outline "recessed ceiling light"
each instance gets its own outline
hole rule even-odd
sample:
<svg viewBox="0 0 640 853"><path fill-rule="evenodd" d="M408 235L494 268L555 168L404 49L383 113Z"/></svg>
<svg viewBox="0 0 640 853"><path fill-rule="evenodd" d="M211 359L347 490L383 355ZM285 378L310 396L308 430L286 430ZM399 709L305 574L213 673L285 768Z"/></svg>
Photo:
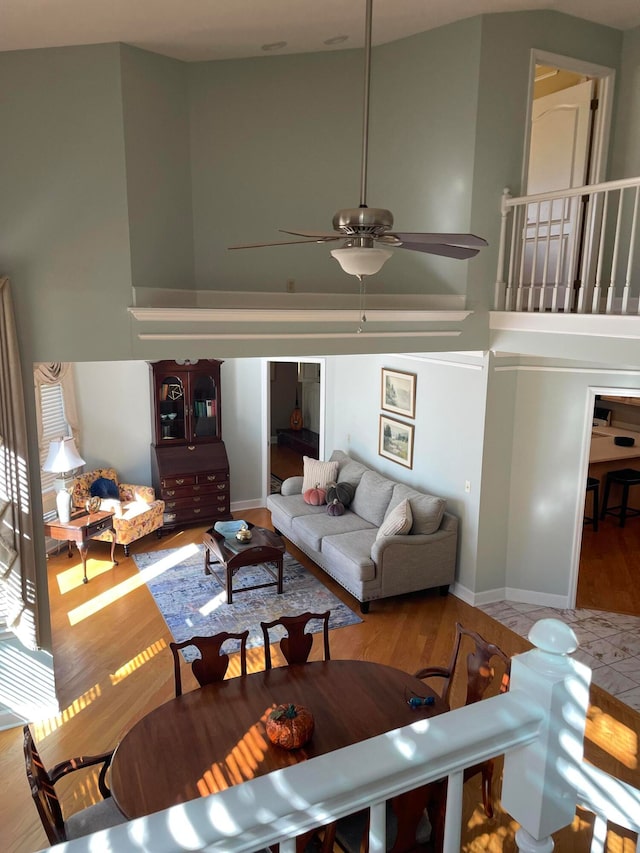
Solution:
<svg viewBox="0 0 640 853"><path fill-rule="evenodd" d="M349 35L338 35L325 40L323 43L326 45L330 46L342 43L349 39Z"/></svg>
<svg viewBox="0 0 640 853"><path fill-rule="evenodd" d="M272 51L281 49L287 46L287 41L279 41L278 42L270 43L262 45L261 48L264 51Z"/></svg>

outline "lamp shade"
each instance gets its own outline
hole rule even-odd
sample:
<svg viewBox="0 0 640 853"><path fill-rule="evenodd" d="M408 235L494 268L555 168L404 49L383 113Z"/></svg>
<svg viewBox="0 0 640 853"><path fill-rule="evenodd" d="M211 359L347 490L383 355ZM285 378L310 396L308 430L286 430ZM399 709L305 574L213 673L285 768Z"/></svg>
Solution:
<svg viewBox="0 0 640 853"><path fill-rule="evenodd" d="M43 466L44 471L55 473L64 473L69 472L85 464L85 460L80 457L72 437L51 441L48 455Z"/></svg>
<svg viewBox="0 0 640 853"><path fill-rule="evenodd" d="M344 272L358 276L368 276L376 274L393 254L390 250L374 247L351 246L347 248L335 249L331 251L331 255L337 260Z"/></svg>

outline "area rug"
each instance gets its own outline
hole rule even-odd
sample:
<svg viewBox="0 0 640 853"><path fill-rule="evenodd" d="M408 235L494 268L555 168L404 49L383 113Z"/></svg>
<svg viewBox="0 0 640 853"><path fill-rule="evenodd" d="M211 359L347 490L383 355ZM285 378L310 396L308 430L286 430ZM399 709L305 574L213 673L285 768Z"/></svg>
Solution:
<svg viewBox="0 0 640 853"><path fill-rule="evenodd" d="M226 593L214 574L204 575L204 550L202 545L193 544L182 548L162 550L132 555L174 639L179 642L195 635L208 636L224 631L235 633L249 629L250 633L247 644L249 648L264 645L260 621L268 622L285 615L293 615L308 611L319 613L330 610L330 629L358 623L363 620L288 553L284 555L284 592L279 596L274 587L235 593L236 589L272 580L265 568L260 566L243 568L234 577L233 604L226 604ZM322 624L318 619L309 623L308 631L316 633L322 630ZM187 648L184 659L192 659Z"/></svg>
<svg viewBox="0 0 640 853"><path fill-rule="evenodd" d="M273 494L281 492L282 480L274 474L270 474L270 492Z"/></svg>

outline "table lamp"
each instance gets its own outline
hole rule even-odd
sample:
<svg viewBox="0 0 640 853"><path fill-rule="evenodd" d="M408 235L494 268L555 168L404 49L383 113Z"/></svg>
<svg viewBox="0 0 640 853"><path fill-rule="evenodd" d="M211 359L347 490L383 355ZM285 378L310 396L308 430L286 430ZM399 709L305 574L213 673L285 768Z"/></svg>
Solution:
<svg viewBox="0 0 640 853"><path fill-rule="evenodd" d="M77 468L86 463L79 455L73 437L63 438L51 441L48 455L42 470L62 475L54 480L54 488L56 492L56 502L58 517L61 523L69 523L71 515L71 488L72 479L70 475Z"/></svg>

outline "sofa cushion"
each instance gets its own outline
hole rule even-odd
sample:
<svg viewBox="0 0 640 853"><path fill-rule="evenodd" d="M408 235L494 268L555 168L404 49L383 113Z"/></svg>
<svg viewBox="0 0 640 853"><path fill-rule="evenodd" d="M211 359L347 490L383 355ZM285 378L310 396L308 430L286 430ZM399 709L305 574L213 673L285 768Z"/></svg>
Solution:
<svg viewBox="0 0 640 853"><path fill-rule="evenodd" d="M384 519L395 485L393 481L387 479L372 470L366 470L363 474L359 484L356 489L351 507L353 511L367 521L379 527Z"/></svg>
<svg viewBox="0 0 640 853"><path fill-rule="evenodd" d="M340 577L342 575L349 578L352 583L370 581L375 578L376 568L371 558L371 549L376 537L376 527L368 529L343 533L339 535L329 535L324 538L322 544L322 551L324 560L331 568L332 575Z"/></svg>
<svg viewBox="0 0 640 853"><path fill-rule="evenodd" d="M326 506L315 506L305 503L302 494L286 496L279 494L273 494L268 496L268 507L285 517L290 521L294 518L298 516L312 515L320 513L326 515Z"/></svg>
<svg viewBox="0 0 640 853"><path fill-rule="evenodd" d="M389 504L388 515L404 498L409 500L413 517L413 524L411 528L411 534L432 534L439 529L446 506L446 499L422 493L403 484L396 484Z"/></svg>
<svg viewBox="0 0 640 853"><path fill-rule="evenodd" d="M334 461L323 462L303 455L303 494L310 489L317 487L326 491L329 484L336 482L338 473L338 463Z"/></svg>
<svg viewBox="0 0 640 853"><path fill-rule="evenodd" d="M332 453L330 461L337 461L339 466L338 475L337 479L341 482L346 482L352 485L355 489L360 481L364 472L368 470L366 466L361 463L354 460L342 451L337 450Z"/></svg>
<svg viewBox="0 0 640 853"><path fill-rule="evenodd" d="M341 516L329 516L326 512L326 507L320 507L321 514L298 516L293 519L292 526L293 533L298 536L311 548L317 551L323 551L323 537L374 528L374 526L351 511L347 511Z"/></svg>
<svg viewBox="0 0 640 853"><path fill-rule="evenodd" d="M385 536L401 535L408 534L412 527L413 519L411 508L409 501L406 497L392 510L388 512L379 529L377 534L376 539Z"/></svg>

